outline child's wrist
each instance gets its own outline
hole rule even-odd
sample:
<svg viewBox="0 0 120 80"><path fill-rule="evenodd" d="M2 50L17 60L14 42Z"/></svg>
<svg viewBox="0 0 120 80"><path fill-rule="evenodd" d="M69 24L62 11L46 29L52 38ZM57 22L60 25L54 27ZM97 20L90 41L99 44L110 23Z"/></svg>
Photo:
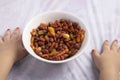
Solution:
<svg viewBox="0 0 120 80"><path fill-rule="evenodd" d="M118 80L119 72L118 70L114 68L108 68L110 67L103 69L100 71L100 80Z"/></svg>
<svg viewBox="0 0 120 80"><path fill-rule="evenodd" d="M14 63L15 61L15 55L16 57L15 53L11 52L6 52L10 54L2 53L3 54L1 56L5 59L9 61L7 62Z"/></svg>
<svg viewBox="0 0 120 80"><path fill-rule="evenodd" d="M0 80L3 80L3 79L1 79L1 75L3 78L6 78L12 67L14 64L15 61L14 60L13 56L10 55L10 51L9 54L6 55L6 52L3 53L1 53L0 58L1 61L0 61L0 68L1 68L1 71L2 73L0 73ZM4 80L6 80L4 79Z"/></svg>
<svg viewBox="0 0 120 80"><path fill-rule="evenodd" d="M101 69L100 68L100 72L111 72L118 73L119 71L119 69L114 67L105 67Z"/></svg>
<svg viewBox="0 0 120 80"><path fill-rule="evenodd" d="M119 67L117 65L113 64L102 64L99 68L100 71L108 71L106 70L111 71L109 70L119 72Z"/></svg>

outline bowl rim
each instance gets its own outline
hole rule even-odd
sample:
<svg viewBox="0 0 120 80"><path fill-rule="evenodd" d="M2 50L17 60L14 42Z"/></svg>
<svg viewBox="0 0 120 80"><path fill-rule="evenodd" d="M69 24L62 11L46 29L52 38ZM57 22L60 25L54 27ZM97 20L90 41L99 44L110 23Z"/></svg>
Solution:
<svg viewBox="0 0 120 80"><path fill-rule="evenodd" d="M28 52L29 54L41 61L49 63L56 63L54 64L60 63L64 63L72 60L78 57L83 54L83 53L88 46L90 38L90 34L87 27L86 26L83 20L74 14L69 12L61 11L47 11L49 12L44 12L37 15L32 18L26 25L23 31L22 38L23 44L25 48ZM53 13L66 14L71 16L74 17L79 20L78 22L82 23L84 25L85 31L87 35L86 39L87 37L87 41L86 41L84 46L86 46L82 49L81 50L80 52L77 52L78 54L64 60L57 61L49 60L43 58L39 56L39 58L35 56L28 50L27 45L26 46L24 40L25 36L24 38L26 32L26 28L27 29L29 24L33 22L31 21L33 21L37 18L42 15L51 14ZM80 51L80 48L79 49ZM35 52L34 51L34 53L35 53ZM38 55L37 54L37 56L38 56Z"/></svg>

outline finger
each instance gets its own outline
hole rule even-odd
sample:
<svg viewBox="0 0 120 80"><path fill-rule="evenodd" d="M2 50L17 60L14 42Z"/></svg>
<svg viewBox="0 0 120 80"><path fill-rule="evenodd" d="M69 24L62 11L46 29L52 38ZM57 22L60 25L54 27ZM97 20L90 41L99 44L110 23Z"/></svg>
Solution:
<svg viewBox="0 0 120 80"><path fill-rule="evenodd" d="M20 43L21 47L23 47L22 39L22 35L20 35L19 38L18 42Z"/></svg>
<svg viewBox="0 0 120 80"><path fill-rule="evenodd" d="M22 42L22 35L20 35L20 39L19 37L20 42Z"/></svg>
<svg viewBox="0 0 120 80"><path fill-rule="evenodd" d="M9 41L10 39L11 34L10 29L7 29L4 36L4 41Z"/></svg>
<svg viewBox="0 0 120 80"><path fill-rule="evenodd" d="M18 39L19 38L20 30L18 26L14 31L11 36L11 39Z"/></svg>
<svg viewBox="0 0 120 80"><path fill-rule="evenodd" d="M118 51L120 54L120 48L119 46Z"/></svg>
<svg viewBox="0 0 120 80"><path fill-rule="evenodd" d="M3 43L3 40L1 35L0 38L0 43Z"/></svg>
<svg viewBox="0 0 120 80"><path fill-rule="evenodd" d="M112 50L117 50L118 48L118 40L114 40L111 47Z"/></svg>
<svg viewBox="0 0 120 80"><path fill-rule="evenodd" d="M110 50L110 45L108 40L105 40L103 44L103 52L106 52Z"/></svg>
<svg viewBox="0 0 120 80"><path fill-rule="evenodd" d="M92 51L92 55L93 59L95 59L99 57L100 55L97 51L93 49Z"/></svg>

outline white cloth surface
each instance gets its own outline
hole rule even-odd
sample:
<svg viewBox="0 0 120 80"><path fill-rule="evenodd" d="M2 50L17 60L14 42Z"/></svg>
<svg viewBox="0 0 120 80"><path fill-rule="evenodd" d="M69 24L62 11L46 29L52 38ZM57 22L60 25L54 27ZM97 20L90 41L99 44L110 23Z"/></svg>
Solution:
<svg viewBox="0 0 120 80"><path fill-rule="evenodd" d="M13 30L16 26L20 27L22 31L29 20L36 15L47 11L66 11L72 13L73 13L83 19L88 28L90 32L90 42L88 47L84 53L84 54L80 56L76 59L67 63L63 64L59 64L55 65L46 63L39 61L31 56L32 55L29 55L24 59L16 64L13 68L9 75L8 80L98 80L99 76L99 73L95 66L91 56L91 51L94 47L95 48L99 51L101 50L101 47L104 40L109 40L110 42L117 38L120 42L120 0L0 0L0 34L3 35L6 29L9 28Z"/></svg>

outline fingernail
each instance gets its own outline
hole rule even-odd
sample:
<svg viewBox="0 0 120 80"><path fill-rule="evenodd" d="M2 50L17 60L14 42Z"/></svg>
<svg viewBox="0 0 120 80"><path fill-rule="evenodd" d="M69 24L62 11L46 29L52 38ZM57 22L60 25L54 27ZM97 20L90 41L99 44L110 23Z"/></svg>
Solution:
<svg viewBox="0 0 120 80"><path fill-rule="evenodd" d="M107 42L108 42L108 40L104 40Z"/></svg>
<svg viewBox="0 0 120 80"><path fill-rule="evenodd" d="M117 38L115 41L116 42L118 42Z"/></svg>
<svg viewBox="0 0 120 80"><path fill-rule="evenodd" d="M92 49L92 53L96 50Z"/></svg>
<svg viewBox="0 0 120 80"><path fill-rule="evenodd" d="M15 28L18 29L19 29L19 27Z"/></svg>

